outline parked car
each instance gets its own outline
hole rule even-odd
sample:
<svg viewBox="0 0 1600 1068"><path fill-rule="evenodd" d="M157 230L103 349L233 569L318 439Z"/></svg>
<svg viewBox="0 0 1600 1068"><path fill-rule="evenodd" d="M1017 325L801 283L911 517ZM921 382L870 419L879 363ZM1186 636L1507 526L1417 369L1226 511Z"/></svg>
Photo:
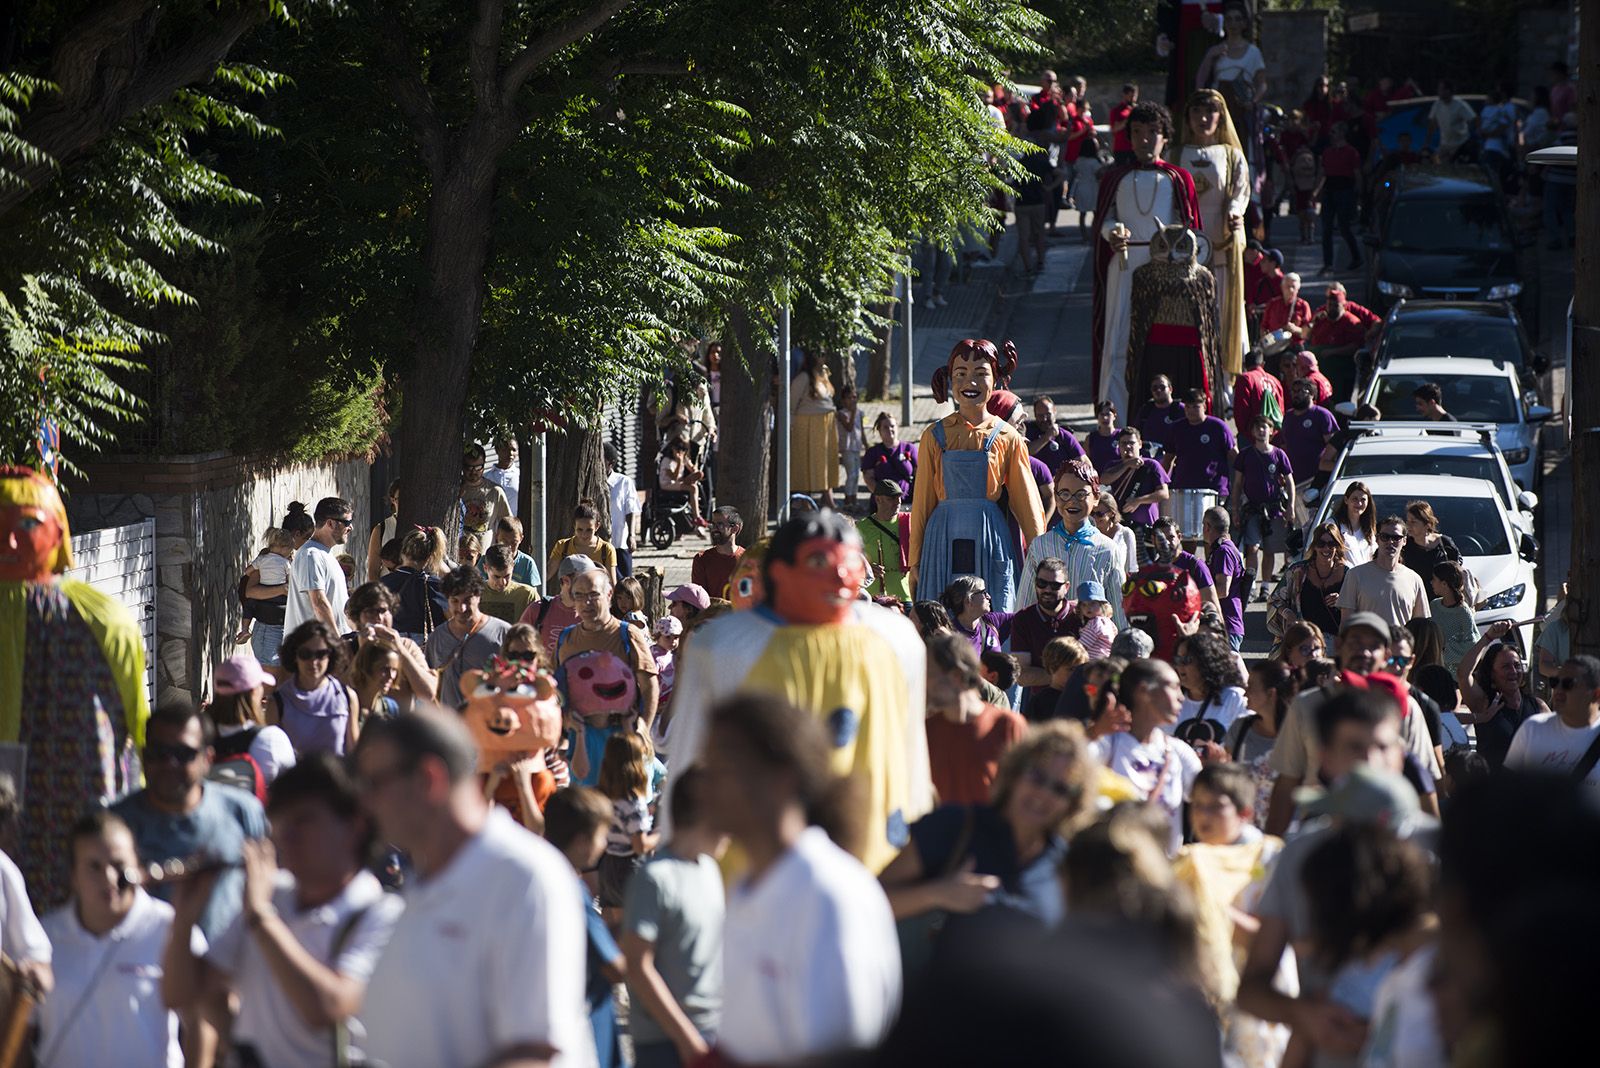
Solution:
<svg viewBox="0 0 1600 1068"><path fill-rule="evenodd" d="M1519 488L1496 441L1498 426L1491 423L1376 422L1350 424L1355 436L1343 446L1336 458L1328 481L1362 480L1381 475L1443 476L1486 480L1494 486L1511 523L1520 533L1534 533L1534 520L1539 501L1535 492Z"/></svg>
<svg viewBox="0 0 1600 1068"><path fill-rule="evenodd" d="M1384 312L1398 300L1414 298L1454 301L1515 301L1527 320L1536 321L1537 307L1520 252L1532 243L1516 235L1497 184L1484 169L1475 166L1418 164L1397 169L1380 192L1377 225L1364 239L1372 251L1367 258L1367 305Z"/></svg>
<svg viewBox="0 0 1600 1068"><path fill-rule="evenodd" d="M1496 443L1518 485L1538 493L1541 474L1540 429L1553 415L1552 409L1537 402L1537 394L1524 383L1516 368L1484 359L1460 358L1419 358L1394 361L1377 369L1361 400L1378 407L1383 421L1415 421L1418 417L1413 392L1426 382L1440 386L1443 406L1456 420L1472 423L1496 424Z"/></svg>
<svg viewBox="0 0 1600 1068"><path fill-rule="evenodd" d="M1548 370L1548 359L1533 347L1516 308L1507 301L1451 301L1401 298L1389 312L1374 358L1379 366L1398 360L1425 357L1460 357L1486 359L1515 366L1525 379L1536 377Z"/></svg>
<svg viewBox="0 0 1600 1068"><path fill-rule="evenodd" d="M1403 474L1341 478L1331 481L1317 508L1311 529L1323 522L1332 503L1340 501L1351 483L1358 480L1368 485L1378 516L1404 516L1407 503L1426 499L1439 521L1439 531L1449 536L1461 551L1463 566L1471 572L1480 589L1474 615L1480 629L1498 620L1529 621L1540 616L1540 599L1533 566L1540 548L1532 535L1515 529L1495 485L1487 480L1447 476ZM1526 659L1531 650L1532 627L1519 627L1515 632Z"/></svg>

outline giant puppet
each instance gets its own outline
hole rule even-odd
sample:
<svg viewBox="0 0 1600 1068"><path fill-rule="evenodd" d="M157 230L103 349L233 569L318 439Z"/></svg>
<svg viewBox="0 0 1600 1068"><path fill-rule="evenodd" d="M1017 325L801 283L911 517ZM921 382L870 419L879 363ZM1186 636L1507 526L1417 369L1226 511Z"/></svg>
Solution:
<svg viewBox="0 0 1600 1068"><path fill-rule="evenodd" d="M35 904L42 908L59 904L69 897L68 829L86 811L124 793L138 782L134 750L141 745L148 712L143 644L139 626L120 602L80 581L60 577L72 564L68 520L56 487L37 472L21 468L0 468L0 741L26 746L26 780L22 783L21 866Z"/></svg>
<svg viewBox="0 0 1600 1068"><path fill-rule="evenodd" d="M971 574L985 579L995 611L1011 611L1020 569L1020 550L997 503L1004 490L1024 547L1043 532L1043 515L1025 441L1013 426L986 410L992 393L1009 380L1017 365L1017 351L1009 341L1001 351L988 340L965 339L955 346L945 366L934 373L933 390L936 401L954 400L957 411L929 425L920 439L918 476L914 488L909 528L908 564L916 597L937 598L953 578Z"/></svg>
<svg viewBox="0 0 1600 1068"><path fill-rule="evenodd" d="M1165 375L1175 396L1185 396L1192 387L1204 390L1210 412L1222 414L1228 381L1220 356L1213 273L1202 264L1205 236L1179 226L1169 226L1152 237L1150 245L1151 261L1134 272L1132 283L1132 310L1126 384L1131 396L1149 396L1153 381Z"/></svg>
<svg viewBox="0 0 1600 1068"><path fill-rule="evenodd" d="M924 722L925 653L920 637L903 614L859 599L868 573L859 535L848 520L831 511L804 513L788 521L772 538L762 565L764 604L705 623L682 648L673 697L672 753L675 766L690 766L704 751L711 707L733 693L773 693L815 714L832 742L834 771L857 779L866 804L862 859L874 872L882 869L908 841L908 826L933 806ZM659 806L663 816L669 813L670 801Z"/></svg>
<svg viewBox="0 0 1600 1068"><path fill-rule="evenodd" d="M1096 210L1095 275L1092 334L1093 371L1096 400L1112 400L1120 411L1131 411L1126 383L1126 365L1129 347L1133 273L1150 261L1150 241L1166 224L1180 224L1191 229L1199 227L1199 210L1189 172L1160 159L1173 132L1170 114L1157 103L1140 103L1131 112L1128 126L1137 162L1110 167L1103 173Z"/></svg>
<svg viewBox="0 0 1600 1068"><path fill-rule="evenodd" d="M1183 142L1175 161L1191 175L1204 234L1210 245L1210 256L1201 262L1210 267L1215 279L1217 318L1220 334L1223 383L1228 384L1242 371L1242 358L1247 342L1243 252L1246 239L1244 216L1251 200L1251 177L1246 157L1221 93L1203 88L1190 95L1184 113Z"/></svg>
<svg viewBox="0 0 1600 1068"><path fill-rule="evenodd" d="M510 660L496 654L471 686L462 715L478 749L478 773L488 781L488 794L525 825L532 821L529 804L540 812L556 788L556 778L549 763L562 736L563 716L556 681L531 661ZM523 799L517 776L509 767L518 761L534 761L527 799Z"/></svg>
<svg viewBox="0 0 1600 1068"><path fill-rule="evenodd" d="M1168 75L1165 98L1168 108L1181 110L1189 93L1195 86L1200 67L1208 51L1222 37L1224 30L1224 6L1221 0L1158 0L1156 7L1157 37L1157 54L1168 61Z"/></svg>

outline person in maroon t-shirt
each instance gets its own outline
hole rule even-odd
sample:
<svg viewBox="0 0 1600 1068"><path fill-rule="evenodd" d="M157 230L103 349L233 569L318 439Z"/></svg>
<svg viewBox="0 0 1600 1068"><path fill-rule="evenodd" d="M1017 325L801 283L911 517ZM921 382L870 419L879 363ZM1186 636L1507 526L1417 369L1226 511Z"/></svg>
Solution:
<svg viewBox="0 0 1600 1068"><path fill-rule="evenodd" d="M947 633L928 639L926 669L926 730L931 778L942 804L986 804L1000 760L1027 733L1027 723L1017 712L984 703L980 689L980 660L970 644L959 636Z"/></svg>
<svg viewBox="0 0 1600 1068"><path fill-rule="evenodd" d="M1128 118L1138 101L1139 91L1137 84L1129 83L1123 86L1121 102L1109 112L1109 121L1113 139L1113 153L1117 164L1131 164L1136 161L1128 128Z"/></svg>
<svg viewBox="0 0 1600 1068"><path fill-rule="evenodd" d="M1321 161L1324 178L1322 190L1322 218L1323 272L1333 271L1334 226L1338 225L1348 249L1351 260L1350 270L1357 270L1361 264L1361 253L1353 228L1356 210L1358 185L1362 166L1362 154L1348 143L1344 123L1336 123L1330 130L1328 147L1322 152Z"/></svg>
<svg viewBox="0 0 1600 1068"><path fill-rule="evenodd" d="M1314 315L1306 345L1317 354L1322 369L1329 377L1339 400L1347 399L1354 386L1355 377L1354 354L1359 350L1370 346L1381 330L1383 319L1364 307L1349 300L1344 286L1336 281L1328 287L1325 305Z"/></svg>

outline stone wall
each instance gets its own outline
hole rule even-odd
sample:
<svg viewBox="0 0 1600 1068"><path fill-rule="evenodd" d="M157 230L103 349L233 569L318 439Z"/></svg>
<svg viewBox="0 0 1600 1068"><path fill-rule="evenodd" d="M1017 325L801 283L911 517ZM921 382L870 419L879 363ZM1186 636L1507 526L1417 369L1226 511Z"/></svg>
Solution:
<svg viewBox="0 0 1600 1068"><path fill-rule="evenodd" d="M105 458L85 467L85 478L68 486L67 508L75 534L154 518L155 524L157 651L155 689L158 700L181 693L197 700L208 695L214 666L233 653L242 620L235 590L246 564L258 553L265 530L281 521L290 501L301 501L310 512L321 497L338 496L354 503L354 523L346 549L355 560L357 576L362 576L371 514L368 463L358 460L338 464L278 466L223 453L163 458Z"/></svg>
<svg viewBox="0 0 1600 1068"><path fill-rule="evenodd" d="M1317 78L1326 71L1328 47L1328 18L1326 10L1297 10L1293 11L1264 11L1260 13L1260 46L1265 60L1268 83L1267 101L1281 105L1287 110L1299 106L1309 95Z"/></svg>

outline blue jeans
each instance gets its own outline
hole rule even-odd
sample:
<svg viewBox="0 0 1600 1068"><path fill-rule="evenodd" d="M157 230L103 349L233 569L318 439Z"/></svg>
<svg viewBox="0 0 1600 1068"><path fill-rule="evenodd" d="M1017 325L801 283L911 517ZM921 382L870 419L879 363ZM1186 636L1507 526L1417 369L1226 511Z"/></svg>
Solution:
<svg viewBox="0 0 1600 1068"><path fill-rule="evenodd" d="M258 661L263 665L275 665L279 663L278 650L283 638L284 628L283 624L266 624L256 620L252 626L251 647Z"/></svg>
<svg viewBox="0 0 1600 1068"><path fill-rule="evenodd" d="M1242 648L1243 635L1229 633L1229 640L1230 646L1234 651L1238 651Z"/></svg>
<svg viewBox="0 0 1600 1068"><path fill-rule="evenodd" d="M632 554L619 545L614 547L617 559L617 575L619 579L631 576L633 572L633 561Z"/></svg>

